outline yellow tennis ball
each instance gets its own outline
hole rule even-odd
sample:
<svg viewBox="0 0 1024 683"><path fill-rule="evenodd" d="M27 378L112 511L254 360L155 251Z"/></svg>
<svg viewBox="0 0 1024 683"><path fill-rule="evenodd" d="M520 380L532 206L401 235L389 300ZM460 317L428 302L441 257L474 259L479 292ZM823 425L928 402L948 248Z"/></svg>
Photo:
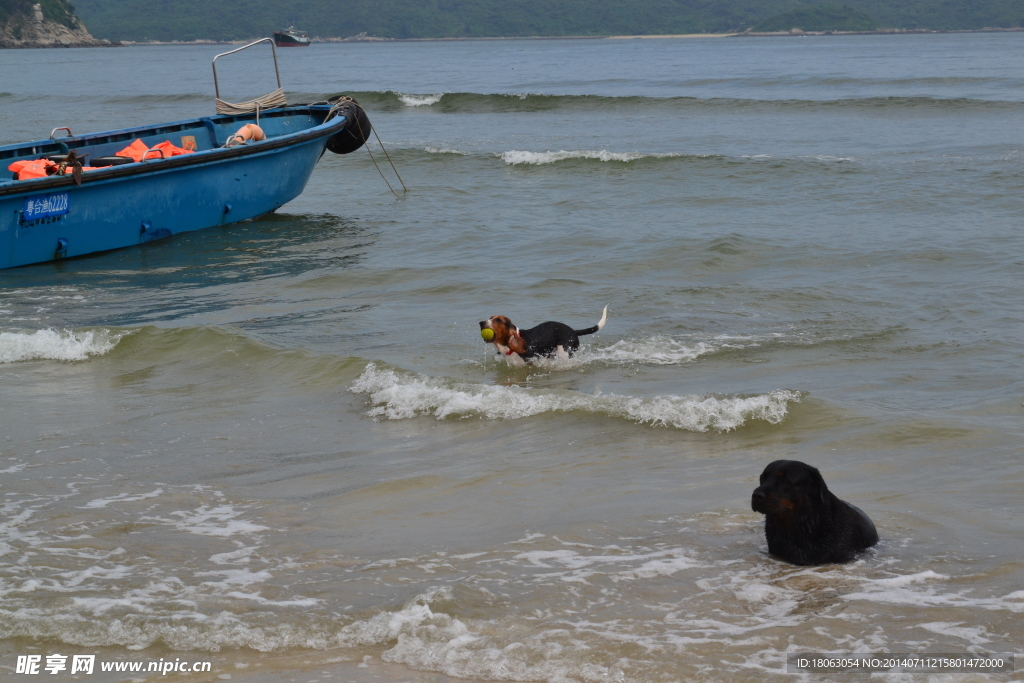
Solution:
<svg viewBox="0 0 1024 683"><path fill-rule="evenodd" d="M487 342L491 342L494 338L495 334L493 330L489 328L482 328L481 331L481 337Z"/></svg>

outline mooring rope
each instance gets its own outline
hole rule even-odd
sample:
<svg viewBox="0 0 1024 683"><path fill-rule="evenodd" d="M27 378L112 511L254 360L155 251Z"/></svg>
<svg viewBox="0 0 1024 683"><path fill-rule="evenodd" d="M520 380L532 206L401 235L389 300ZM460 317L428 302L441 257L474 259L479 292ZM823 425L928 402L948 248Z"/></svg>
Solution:
<svg viewBox="0 0 1024 683"><path fill-rule="evenodd" d="M406 186L378 135L374 127L370 126L376 138L396 175L401 183L403 191L402 196L396 193L380 169L370 150L369 145L364 145L366 148L370 157L381 176L385 181L394 196L401 198L409 191ZM356 120L357 126L359 126L357 118ZM360 135L362 133L360 125Z"/></svg>
<svg viewBox="0 0 1024 683"><path fill-rule="evenodd" d="M393 195L399 198L403 197L408 191L407 187L397 170L385 147L377 134L375 126L371 125L371 129L381 147L391 166L401 184L403 191L401 195L396 192L381 170L368 145L368 135L364 136L358 116L353 116L361 138L366 141L364 145L371 159L379 173ZM358 102L353 98L349 96L340 96L328 102L333 105L325 121L330 119L337 115L348 104L352 104L359 108Z"/></svg>

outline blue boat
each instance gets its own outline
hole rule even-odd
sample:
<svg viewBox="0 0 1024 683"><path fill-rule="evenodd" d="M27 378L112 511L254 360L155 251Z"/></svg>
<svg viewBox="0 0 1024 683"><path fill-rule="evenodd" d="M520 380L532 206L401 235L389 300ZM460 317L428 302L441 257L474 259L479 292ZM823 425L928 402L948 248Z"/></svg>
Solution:
<svg viewBox="0 0 1024 683"><path fill-rule="evenodd" d="M369 120L350 98L299 106L286 106L278 75L278 91L239 105L221 101L214 58L214 77L219 115L78 136L55 137L57 128L48 139L0 147L0 269L62 259L135 245L181 233L250 219L277 209L300 194L325 149L344 154L362 146L370 131ZM19 180L7 167L18 161L38 160L46 156L57 166L55 175ZM149 150L141 162L116 155L136 139ZM265 138L247 140L237 134L249 123L256 123ZM163 142L190 152L165 157L165 150L152 149ZM271 39L262 39L221 56L245 49Z"/></svg>

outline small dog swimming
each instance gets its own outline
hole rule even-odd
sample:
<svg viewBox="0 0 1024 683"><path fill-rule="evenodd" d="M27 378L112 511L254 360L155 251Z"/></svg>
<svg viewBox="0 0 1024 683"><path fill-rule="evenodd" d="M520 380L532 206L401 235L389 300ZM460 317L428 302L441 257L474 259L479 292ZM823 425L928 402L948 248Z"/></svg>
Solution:
<svg viewBox="0 0 1024 683"><path fill-rule="evenodd" d="M497 315L479 323L482 337L486 343L491 343L499 353L515 364L523 363L539 356L546 357L571 357L579 347L579 336L595 333L602 329L607 319L607 306L605 306L600 321L593 327L577 330L563 323L552 321L548 321L529 329L521 330L514 325L507 316Z"/></svg>
<svg viewBox="0 0 1024 683"><path fill-rule="evenodd" d="M783 560L798 565L815 565L847 562L854 558L857 552L875 545L879 539L873 522L862 510L841 500L829 491L820 473L816 468L799 461L779 460L769 464L760 476L760 485L754 490L751 500L752 510L766 515L765 530L769 553Z"/></svg>

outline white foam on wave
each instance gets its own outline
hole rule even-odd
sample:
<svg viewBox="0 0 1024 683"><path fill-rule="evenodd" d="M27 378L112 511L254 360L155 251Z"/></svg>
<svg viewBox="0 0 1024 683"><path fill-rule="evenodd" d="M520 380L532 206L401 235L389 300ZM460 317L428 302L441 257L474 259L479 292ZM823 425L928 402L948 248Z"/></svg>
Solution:
<svg viewBox="0 0 1024 683"><path fill-rule="evenodd" d="M246 593L238 591L230 591L224 593L225 597L235 598L252 601L264 606L283 607L310 607L318 604L322 601L316 598L299 598L288 600L274 600L263 597L260 593Z"/></svg>
<svg viewBox="0 0 1024 683"><path fill-rule="evenodd" d="M531 367L552 371L570 370L591 364L610 365L674 365L695 362L698 358L729 348L743 348L745 344L723 339L711 339L706 341L680 340L662 334L647 338L618 340L609 346L584 345L573 357L536 358L530 362ZM496 356L497 361L508 360L502 356ZM747 346L758 346L753 343Z"/></svg>
<svg viewBox="0 0 1024 683"><path fill-rule="evenodd" d="M502 161L509 165L544 165L572 159L585 159L606 162L615 162L626 163L646 158L670 158L682 156L676 153L650 153L646 154L638 152L613 152L605 150L568 150L538 152L515 150L510 150L501 154Z"/></svg>
<svg viewBox="0 0 1024 683"><path fill-rule="evenodd" d="M238 540L269 528L240 518L250 513L247 507L231 507L220 493L201 487L164 486L152 492L131 492L100 498L94 493L71 508L80 512L74 525L53 524L54 513L61 519L66 500L84 495L76 490L48 497L11 495L0 501L0 551L8 569L0 574L0 638L39 637L87 647L116 646L139 650L161 641L175 649L216 651L224 647L251 647L260 651L299 647L327 648L336 645L337 621L324 617L281 623L277 615L318 606L323 600L294 593L281 559ZM176 558L169 563L109 545L110 531L126 524L143 524L156 536L177 531L199 535L166 557ZM151 514L138 514L139 506ZM200 503L181 509L191 501Z"/></svg>
<svg viewBox="0 0 1024 683"><path fill-rule="evenodd" d="M31 333L9 332L0 332L0 364L34 360L80 361L93 356L103 355L112 350L127 333L123 332L116 333L104 329L79 332L64 330L42 329Z"/></svg>
<svg viewBox="0 0 1024 683"><path fill-rule="evenodd" d="M648 338L635 340L620 340L607 347L598 348L586 347L577 357L582 363L590 362L618 364L640 363L658 365L672 365L692 362L699 357L719 350L720 346L700 341L689 345L674 338L661 335Z"/></svg>
<svg viewBox="0 0 1024 683"><path fill-rule="evenodd" d="M614 395L589 395L567 391L545 391L502 386L453 382L380 368L370 362L350 388L353 393L368 394L374 406L366 413L371 417L395 420L431 415L439 419L477 416L492 419L519 419L546 413L580 411L627 419L643 424L702 432L710 430L730 431L755 418L776 425L785 419L789 402L800 402L801 393L783 389L750 397L683 396L669 395L642 397Z"/></svg>
<svg viewBox="0 0 1024 683"><path fill-rule="evenodd" d="M687 569L705 566L678 548L670 548L645 552L604 552L596 554L589 554L574 550L564 548L556 550L536 550L523 552L514 556L514 560L524 560L534 567L560 570L545 574L545 578L558 578L563 581L573 583L586 582L588 578L597 575L609 576L612 582L646 579L663 576L670 576Z"/></svg>
<svg viewBox="0 0 1024 683"><path fill-rule="evenodd" d="M222 505L211 507L204 505L192 511L178 511L171 513L171 517L177 517L176 521L159 518L144 518L172 524L177 529L199 535L225 537L229 537L237 534L250 535L269 530L266 526L258 525L246 520L237 519L244 511L235 509L229 505Z"/></svg>
<svg viewBox="0 0 1024 683"><path fill-rule="evenodd" d="M862 571L875 572L863 561L828 569L817 568L780 571L774 565L742 566L738 569L727 569L718 575L697 580L695 585L718 603L723 603L722 596L727 593L746 606L743 619L706 617L694 618L693 613L684 611L670 613L664 621L683 632L698 633L719 639L739 639L781 628L806 628L808 621L826 619L846 620L851 614L870 615L870 606L864 609L863 603L893 605L921 611L922 615L950 615L946 608L961 608L967 615L972 610L999 611L1018 613L1024 611L1024 590L1003 595L973 596L966 590L943 587L952 578L929 570L885 577L865 576ZM961 639L976 645L990 642L986 628L955 622L921 620L916 626L940 635ZM866 638L877 642L858 643L848 640L841 644L849 651L869 651L873 648L885 649L889 637L899 637L889 632L883 640L877 634ZM807 610L808 600L824 599L823 604L834 603L830 610ZM862 603L856 611L838 608L837 602Z"/></svg>
<svg viewBox="0 0 1024 683"><path fill-rule="evenodd" d="M931 622L929 623L919 623L916 627L941 635L949 636L970 642L973 645L981 645L991 642L991 639L985 637L988 632L984 626L967 626L960 622Z"/></svg>
<svg viewBox="0 0 1024 683"><path fill-rule="evenodd" d="M444 94L410 94L396 93L400 101L405 105L410 107L429 106L438 103L442 98Z"/></svg>
<svg viewBox="0 0 1024 683"><path fill-rule="evenodd" d="M157 497L163 493L163 489L158 488L152 492L134 495L128 494L123 494L110 498L96 499L89 502L83 507L87 508L103 508L113 503L126 502L132 502Z"/></svg>
<svg viewBox="0 0 1024 683"><path fill-rule="evenodd" d="M718 334L714 335L694 334L676 337L665 335L655 335L651 337L620 340L606 347L598 346L593 343L585 344L574 357L568 360L554 359L554 366L561 364L569 366L588 363L670 365L693 362L700 357L725 351L737 351L760 348L766 345L791 345L808 346L850 340L850 335L831 335L811 334L805 331L774 332L758 334ZM533 365L544 365L552 362L541 358Z"/></svg>
<svg viewBox="0 0 1024 683"><path fill-rule="evenodd" d="M131 575L133 569L124 565L118 565L111 567L94 565L82 570L61 572L45 577L28 579L19 584L14 581L5 582L0 587L0 596L10 599L15 593L32 593L37 591L43 591L55 593L73 593L81 591L100 590L105 586L100 582L110 580L122 580Z"/></svg>
<svg viewBox="0 0 1024 683"><path fill-rule="evenodd" d="M585 650L586 646L578 642L567 647L559 643L545 642L545 634L529 635L509 643L507 632L496 623L454 617L444 612L444 604L454 600L453 591L446 586L431 589L407 602L401 610L380 613L370 618L347 625L338 634L338 645L345 646L391 645L380 657L385 662L401 664L418 670L437 671L456 678L484 680L516 680L523 681L622 680L615 673L600 665L587 665L587 672L576 670L573 654L569 650ZM559 635L565 634L565 629L558 629Z"/></svg>
<svg viewBox="0 0 1024 683"><path fill-rule="evenodd" d="M448 148L437 148L428 146L423 150L432 154L446 154L464 156L469 156L471 153L456 149Z"/></svg>
<svg viewBox="0 0 1024 683"><path fill-rule="evenodd" d="M257 546L244 546L239 549L231 552L219 553L210 556L210 561L218 565L233 564L245 564L250 562L252 554L257 550Z"/></svg>
<svg viewBox="0 0 1024 683"><path fill-rule="evenodd" d="M891 605L903 605L923 607L954 607L979 608L991 611L1006 611L1014 613L1024 613L1024 590L1014 591L1002 596L975 597L968 595L966 591L944 591L934 586L936 582L949 580L950 577L927 570L913 574L879 579L863 579L862 590L849 593L843 597L849 601L863 601Z"/></svg>
<svg viewBox="0 0 1024 683"><path fill-rule="evenodd" d="M239 569L223 569L195 572L195 576L199 577L210 576L222 577L220 581L204 581L203 585L224 589L231 587L242 587L264 582L273 576L269 571L263 570L254 572L247 568Z"/></svg>
<svg viewBox="0 0 1024 683"><path fill-rule="evenodd" d="M803 156L797 157L803 159L812 159L816 161L827 162L844 162L857 161L856 157L846 157L831 155L811 155L807 156Z"/></svg>

